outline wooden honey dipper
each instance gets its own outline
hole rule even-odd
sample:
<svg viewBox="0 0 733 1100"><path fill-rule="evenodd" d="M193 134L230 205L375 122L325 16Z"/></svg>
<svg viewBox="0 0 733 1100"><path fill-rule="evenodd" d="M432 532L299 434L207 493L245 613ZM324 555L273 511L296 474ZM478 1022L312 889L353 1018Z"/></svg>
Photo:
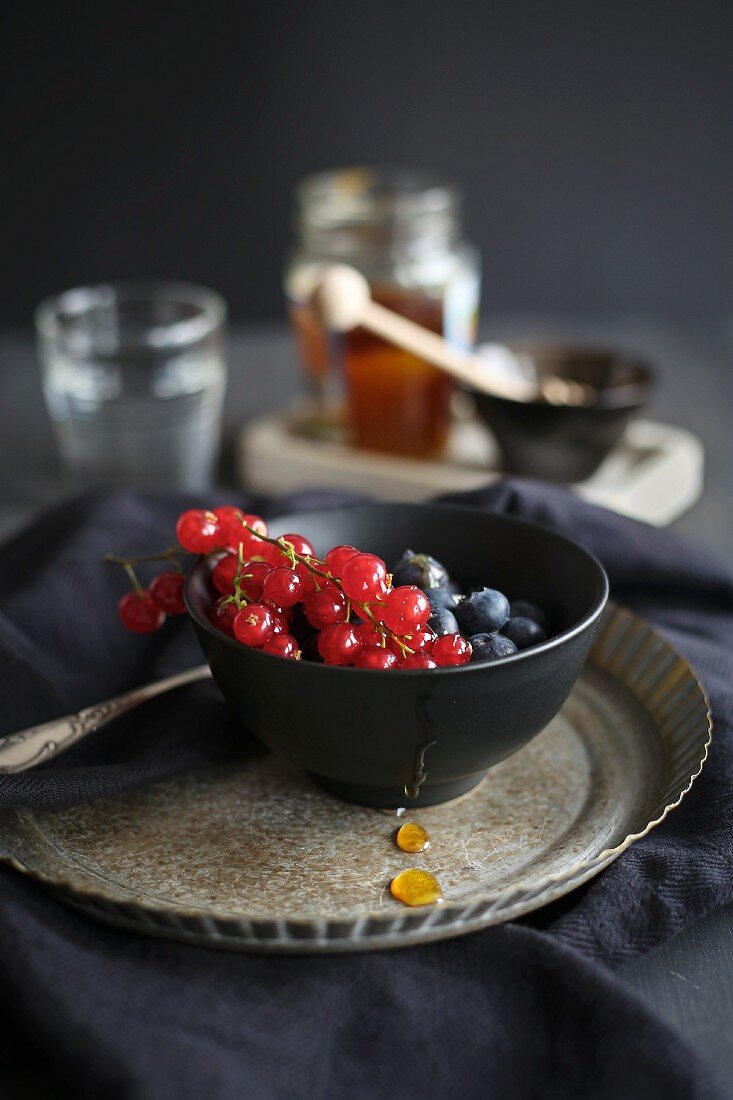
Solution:
<svg viewBox="0 0 733 1100"><path fill-rule="evenodd" d="M533 380L520 376L505 375L495 370L481 357L455 348L439 335L373 301L368 281L355 269L347 265L335 264L324 269L313 292L312 302L325 328L337 332L347 332L360 326L389 342L429 362L472 389L520 402L544 402L556 405L588 405L597 401L597 393L593 387L554 375Z"/></svg>

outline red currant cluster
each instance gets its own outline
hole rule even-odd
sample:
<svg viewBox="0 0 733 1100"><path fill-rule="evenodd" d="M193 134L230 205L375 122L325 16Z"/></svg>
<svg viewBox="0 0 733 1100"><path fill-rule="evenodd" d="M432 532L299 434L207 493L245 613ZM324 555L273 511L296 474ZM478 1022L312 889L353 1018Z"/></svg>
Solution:
<svg viewBox="0 0 733 1100"><path fill-rule="evenodd" d="M438 637L427 625L432 610L424 592L414 585L393 586L384 561L349 544L334 547L321 559L309 541L295 532L272 538L263 519L227 505L211 511L196 509L182 513L175 529L181 547L144 559L107 558L125 566L135 588L120 600L119 613L126 628L145 633L161 626L166 614L183 612L183 574L177 557L185 553L216 556L211 578L219 596L212 607L211 618L216 627L242 644L289 659L301 659L300 636L307 654L328 664L380 670L397 669L426 669L464 664L471 659L471 644L458 633ZM180 571L159 574L145 591L139 583L132 566L140 560L172 560Z"/></svg>

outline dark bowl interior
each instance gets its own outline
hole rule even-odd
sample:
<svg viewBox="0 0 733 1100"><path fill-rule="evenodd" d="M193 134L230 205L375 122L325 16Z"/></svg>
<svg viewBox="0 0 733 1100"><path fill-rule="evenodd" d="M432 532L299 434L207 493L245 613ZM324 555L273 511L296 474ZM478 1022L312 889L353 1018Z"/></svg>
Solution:
<svg viewBox="0 0 733 1100"><path fill-rule="evenodd" d="M436 555L463 586L482 583L499 588L511 598L528 598L545 608L553 636L543 644L496 663L435 670L377 672L280 659L239 645L212 626L208 617L214 595L208 562L196 565L185 586L187 605L212 673L232 709L262 742L308 771L323 788L350 801L381 807L438 803L471 789L489 767L524 745L555 716L579 675L608 592L606 575L597 560L573 542L553 532L519 520L460 507L392 504L367 505L285 516L270 524L275 532L300 532L312 541L318 554L341 542L379 553L390 564L408 547Z"/></svg>
<svg viewBox="0 0 733 1100"><path fill-rule="evenodd" d="M504 346L502 354L515 356L535 370L538 377L554 376L586 384L596 391L597 399L592 404L581 406L552 405L544 401L520 402L475 392L479 414L494 434L501 449L504 469L509 472L563 482L581 481L591 476L620 439L630 419L648 400L653 389L654 375L649 365L624 353L606 349L551 343L519 343Z"/></svg>

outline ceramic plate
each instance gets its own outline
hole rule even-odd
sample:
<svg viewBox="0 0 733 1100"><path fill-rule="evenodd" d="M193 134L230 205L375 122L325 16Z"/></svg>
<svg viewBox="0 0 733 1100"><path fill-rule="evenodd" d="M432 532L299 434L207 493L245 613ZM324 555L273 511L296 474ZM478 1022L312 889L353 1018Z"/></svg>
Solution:
<svg viewBox="0 0 733 1100"><path fill-rule="evenodd" d="M525 748L492 769L478 788L450 803L401 815L347 805L319 791L306 776L270 754L256 753L111 799L55 811L13 811L0 814L0 857L41 881L83 912L125 928L200 944L249 951L297 953L338 952L393 947L451 937L522 915L564 894L600 871L676 807L704 765L712 726L705 694L687 664L643 621L623 609L610 607L599 627L587 667L557 718ZM428 868L439 879L446 901L440 906L408 908L393 900L388 889L392 877L409 866ZM411 857L398 849L393 836L401 823L413 817L426 827L433 841L426 853Z"/></svg>

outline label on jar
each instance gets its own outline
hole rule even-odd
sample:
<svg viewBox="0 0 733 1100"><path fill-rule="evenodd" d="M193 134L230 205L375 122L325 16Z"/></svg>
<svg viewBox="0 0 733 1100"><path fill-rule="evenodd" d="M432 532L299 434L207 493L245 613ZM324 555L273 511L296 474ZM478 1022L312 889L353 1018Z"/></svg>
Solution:
<svg viewBox="0 0 733 1100"><path fill-rule="evenodd" d="M480 290L480 274L476 271L463 269L458 271L450 280L446 287L444 302L444 336L451 344L464 349L472 349L476 339Z"/></svg>

